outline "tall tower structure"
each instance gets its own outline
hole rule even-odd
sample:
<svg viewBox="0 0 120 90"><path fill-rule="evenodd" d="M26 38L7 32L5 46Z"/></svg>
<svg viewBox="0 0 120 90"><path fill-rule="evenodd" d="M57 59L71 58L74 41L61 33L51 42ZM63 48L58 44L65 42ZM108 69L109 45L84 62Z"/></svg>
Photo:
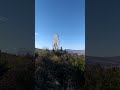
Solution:
<svg viewBox="0 0 120 90"><path fill-rule="evenodd" d="M59 48L59 44L60 44L59 40L59 36L56 32L53 37L53 48L54 50L58 50Z"/></svg>

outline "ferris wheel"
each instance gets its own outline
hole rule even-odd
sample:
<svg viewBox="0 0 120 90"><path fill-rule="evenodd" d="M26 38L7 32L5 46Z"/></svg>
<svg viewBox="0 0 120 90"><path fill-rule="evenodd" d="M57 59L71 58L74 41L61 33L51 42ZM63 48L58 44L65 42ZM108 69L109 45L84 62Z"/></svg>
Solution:
<svg viewBox="0 0 120 90"><path fill-rule="evenodd" d="M54 50L58 50L59 48L59 44L60 44L59 40L59 36L56 32L53 36L53 48Z"/></svg>

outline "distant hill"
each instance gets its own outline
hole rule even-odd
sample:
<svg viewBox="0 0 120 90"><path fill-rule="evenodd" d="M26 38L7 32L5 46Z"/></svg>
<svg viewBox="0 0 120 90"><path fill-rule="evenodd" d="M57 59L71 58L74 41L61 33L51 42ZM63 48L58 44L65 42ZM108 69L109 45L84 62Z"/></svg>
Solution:
<svg viewBox="0 0 120 90"><path fill-rule="evenodd" d="M90 63L88 64L93 63L106 64L119 64L120 66L120 56L108 57L98 57L90 56L86 56L86 63Z"/></svg>
<svg viewBox="0 0 120 90"><path fill-rule="evenodd" d="M25 49L23 48L19 49L15 48L17 49L0 49L0 52L9 54L14 55L25 55L29 54L33 56L34 56L34 48L33 50L31 49L32 50Z"/></svg>
<svg viewBox="0 0 120 90"><path fill-rule="evenodd" d="M78 50L66 49L67 52L71 54L84 55L85 55L85 50ZM40 50L42 49L36 48L34 49L36 50Z"/></svg>
<svg viewBox="0 0 120 90"><path fill-rule="evenodd" d="M85 50L78 50L66 49L67 52L72 54L76 54L75 53L79 55L85 55Z"/></svg>

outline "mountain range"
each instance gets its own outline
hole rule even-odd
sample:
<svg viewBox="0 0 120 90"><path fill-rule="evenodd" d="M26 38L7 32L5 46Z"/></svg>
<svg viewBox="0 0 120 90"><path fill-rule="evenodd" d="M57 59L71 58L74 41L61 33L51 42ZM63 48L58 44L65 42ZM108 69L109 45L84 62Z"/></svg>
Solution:
<svg viewBox="0 0 120 90"><path fill-rule="evenodd" d="M81 55L85 55L85 50L78 50L66 49L67 52L73 54Z"/></svg>
<svg viewBox="0 0 120 90"><path fill-rule="evenodd" d="M109 64L115 64L115 65L119 64L120 66L120 56L106 57L100 57L90 56L86 56L86 63L91 64L89 63L93 63L106 64L104 65Z"/></svg>

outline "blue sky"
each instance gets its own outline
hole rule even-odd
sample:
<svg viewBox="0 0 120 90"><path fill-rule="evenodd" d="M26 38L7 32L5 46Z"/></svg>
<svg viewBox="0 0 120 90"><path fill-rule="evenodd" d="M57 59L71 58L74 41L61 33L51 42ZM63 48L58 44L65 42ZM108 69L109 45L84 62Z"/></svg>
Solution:
<svg viewBox="0 0 120 90"><path fill-rule="evenodd" d="M60 43L60 47L64 48L62 49L67 49L84 50L85 48L85 0L35 0L35 47L38 48L45 48L52 49L52 41L54 33L57 32L59 35Z"/></svg>

